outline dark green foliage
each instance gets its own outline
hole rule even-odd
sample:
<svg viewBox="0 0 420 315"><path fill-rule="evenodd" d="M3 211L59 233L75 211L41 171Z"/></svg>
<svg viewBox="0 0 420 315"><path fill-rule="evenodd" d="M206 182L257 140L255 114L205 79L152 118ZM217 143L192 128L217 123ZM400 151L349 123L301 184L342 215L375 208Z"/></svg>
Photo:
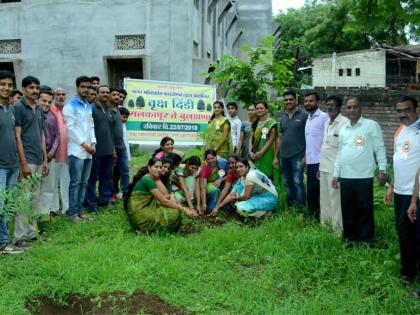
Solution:
<svg viewBox="0 0 420 315"><path fill-rule="evenodd" d="M197 104L197 109L201 111L204 111L205 109L205 103L204 101L200 99Z"/></svg>
<svg viewBox="0 0 420 315"><path fill-rule="evenodd" d="M137 108L141 108L145 107L145 101L143 97L142 96L138 96L136 99L136 106Z"/></svg>
<svg viewBox="0 0 420 315"><path fill-rule="evenodd" d="M128 102L128 107L130 108L134 108L134 100L132 99L131 98Z"/></svg>
<svg viewBox="0 0 420 315"><path fill-rule="evenodd" d="M213 108L214 107L210 104L207 104L207 112L212 112Z"/></svg>

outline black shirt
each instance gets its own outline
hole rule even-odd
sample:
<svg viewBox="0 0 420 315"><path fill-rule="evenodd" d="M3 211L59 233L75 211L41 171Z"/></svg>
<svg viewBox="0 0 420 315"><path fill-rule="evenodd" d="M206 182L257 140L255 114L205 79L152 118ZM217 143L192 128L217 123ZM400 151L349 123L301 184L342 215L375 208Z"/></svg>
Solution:
<svg viewBox="0 0 420 315"><path fill-rule="evenodd" d="M19 102L14 105L14 110L16 121L16 127L21 127L21 138L26 159L29 164L41 165L43 162L43 149L42 145L43 127L44 127L42 110L38 104L33 108L27 104L25 98L22 98Z"/></svg>
<svg viewBox="0 0 420 315"><path fill-rule="evenodd" d="M123 136L123 127L120 113L117 107L116 110L111 110L111 111L113 115L113 126L114 144L116 149L125 149L124 139Z"/></svg>
<svg viewBox="0 0 420 315"><path fill-rule="evenodd" d="M112 132L113 116L111 112L111 109L107 107L103 110L98 104L94 103L92 106L92 115L94 123L95 136L97 142L96 147L96 151L93 157L99 157L113 154L114 145L114 141Z"/></svg>
<svg viewBox="0 0 420 315"><path fill-rule="evenodd" d="M306 147L305 136L305 127L308 114L304 111L298 108L297 110L290 119L287 111L282 115L279 120L280 124L280 133L282 136L282 141L280 151L280 158L290 158L298 155L302 157L304 156Z"/></svg>
<svg viewBox="0 0 420 315"><path fill-rule="evenodd" d="M18 158L16 142L15 133L15 118L12 105L0 105L0 141L1 145L0 154L0 168L7 169L18 168L20 164Z"/></svg>

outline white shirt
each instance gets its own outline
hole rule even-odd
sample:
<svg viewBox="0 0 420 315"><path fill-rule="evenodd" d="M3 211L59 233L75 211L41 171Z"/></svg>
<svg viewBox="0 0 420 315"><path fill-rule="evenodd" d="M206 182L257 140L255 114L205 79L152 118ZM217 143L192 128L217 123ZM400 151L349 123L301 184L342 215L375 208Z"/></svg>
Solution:
<svg viewBox="0 0 420 315"><path fill-rule="evenodd" d="M127 151L128 161L132 160L131 159L131 154L128 139L128 132L126 127L126 123L123 123L123 138L125 146Z"/></svg>
<svg viewBox="0 0 420 315"><path fill-rule="evenodd" d="M416 122L409 126L401 125L397 130L394 137L394 153L393 158L394 180L394 192L403 195L412 195L415 182L415 175L420 166L420 118Z"/></svg>
<svg viewBox="0 0 420 315"><path fill-rule="evenodd" d="M78 96L73 96L64 107L63 112L64 119L66 123L68 135L68 156L72 155L81 159L90 159L93 157L82 147L82 143L86 143L90 146L96 143L94 128L94 123L92 115L92 107L87 101L83 102Z"/></svg>

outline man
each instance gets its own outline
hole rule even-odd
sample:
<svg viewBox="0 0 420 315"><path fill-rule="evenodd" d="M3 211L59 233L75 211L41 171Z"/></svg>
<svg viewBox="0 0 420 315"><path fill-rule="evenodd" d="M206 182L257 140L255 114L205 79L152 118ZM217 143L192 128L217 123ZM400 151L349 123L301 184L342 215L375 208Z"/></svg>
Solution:
<svg viewBox="0 0 420 315"><path fill-rule="evenodd" d="M20 91L16 89L15 91L14 89L10 95L10 104L14 105L15 104L23 97L23 93Z"/></svg>
<svg viewBox="0 0 420 315"><path fill-rule="evenodd" d="M36 176L40 178L49 174L48 161L45 142L44 125L41 107L37 103L39 92L40 81L36 78L32 76L27 76L22 81L22 85L24 92L24 96L14 107L16 122L15 133L18 153L21 166L21 175L25 178L32 176ZM29 219L26 213L18 213L15 219L15 229L14 231L15 245L19 247L27 247L27 241L37 240L37 218L40 213L39 203L40 189L40 179L31 187L32 208L33 216Z"/></svg>
<svg viewBox="0 0 420 315"><path fill-rule="evenodd" d="M340 189L343 224L343 234L344 238L350 245L354 243L362 243L369 244L373 242L374 238L373 188L373 178L376 167L375 154L378 161L379 169L378 179L380 187L384 185L386 181L386 168L387 164L385 147L382 132L379 124L375 121L362 117L362 105L359 99L355 97L348 100L346 105L348 114L350 121L341 128L339 135L339 147L335 164L334 172L334 176L331 183L333 188ZM340 180L340 186L337 185Z"/></svg>
<svg viewBox="0 0 420 315"><path fill-rule="evenodd" d="M10 71L0 71L0 140L3 148L0 151L0 210L3 210L5 201L4 194L6 190L11 189L16 185L18 176L20 171L15 136L15 119L11 105L9 105L9 99L15 77ZM0 251L5 254L15 254L22 253L23 250L9 244L10 236L9 237L8 223L3 216L0 215Z"/></svg>
<svg viewBox="0 0 420 315"><path fill-rule="evenodd" d="M124 102L127 96L127 91L124 89L119 89L120 97L120 103L119 105L120 107L124 106Z"/></svg>
<svg viewBox="0 0 420 315"><path fill-rule="evenodd" d="M62 207L61 213L66 213L69 206L69 186L70 180L68 162L68 149L67 151L68 141L67 129L63 114L64 103L65 105L66 94L64 89L60 87L55 89L54 98L54 104L51 108L51 111L55 114L57 122L59 135L60 138L55 157L55 182L53 199L50 208L50 214L54 216L60 213L59 196L59 191L60 189Z"/></svg>
<svg viewBox="0 0 420 315"><path fill-rule="evenodd" d="M349 119L341 115L342 99L337 96L332 95L327 97L326 102L326 106L329 117L325 124L323 143L322 145L319 169L320 179L320 219L322 224L330 224L333 229L337 234L341 235L342 231L342 220L340 195L340 191L331 187L331 182L333 177L334 167L338 149L338 136L339 132L344 125L348 123Z"/></svg>
<svg viewBox="0 0 420 315"><path fill-rule="evenodd" d="M319 97L316 92L309 92L305 95L304 106L309 115L305 127L305 133L306 151L305 158L307 174L307 203L309 214L315 219L319 220L320 202L320 182L318 176L321 151L323 140L325 123L329 116L318 108Z"/></svg>
<svg viewBox="0 0 420 315"><path fill-rule="evenodd" d="M96 99L97 95L97 90L93 86L89 86L88 90L87 99L86 97L87 102L91 105L93 105Z"/></svg>
<svg viewBox="0 0 420 315"><path fill-rule="evenodd" d="M96 76L93 76L89 79L91 80L91 84L92 88L96 91L100 85L100 78Z"/></svg>
<svg viewBox="0 0 420 315"><path fill-rule="evenodd" d="M113 163L114 141L112 133L113 115L108 107L109 87L105 85L100 85L98 91L97 100L92 107L92 113L95 129L95 137L97 140L96 150L92 160L92 166L85 197L86 203L90 211L98 211L98 204L96 198L96 184L99 178L99 207L106 207L109 203L112 194L113 182Z"/></svg>
<svg viewBox="0 0 420 315"><path fill-rule="evenodd" d="M286 191L288 206L296 205L301 212L305 206L305 191L303 181L303 166L306 145L305 140L305 127L308 114L297 107L296 92L293 90L288 90L283 94L286 110L279 120L280 126L279 131L279 135L276 146L276 153L273 162L274 167L278 167L278 158L280 161L285 180Z"/></svg>
<svg viewBox="0 0 420 315"><path fill-rule="evenodd" d="M394 177L390 184L387 192L384 196L384 203L389 204L394 199L394 203L396 222L396 226L399 240L401 264L400 280L402 284L411 284L419 273L417 268L420 264L415 254L415 237L416 231L415 224L411 223L407 215L407 211L411 202L415 179L414 175L420 167L420 133L417 126L420 126L420 120L417 115L417 100L407 95L397 102L396 109L402 124L397 130L394 137L394 150L393 161Z"/></svg>
<svg viewBox="0 0 420 315"><path fill-rule="evenodd" d="M236 102L229 102L227 105L227 114L230 124L231 128L230 133L232 142L233 150L234 153L237 154L238 145L241 131L241 127L242 123L240 119L238 118L237 114L238 110L238 106Z"/></svg>
<svg viewBox="0 0 420 315"><path fill-rule="evenodd" d="M118 109L118 105L120 102L120 94L118 89L112 88L110 91L109 99L109 103L112 111L111 112L113 115L113 122L112 133L114 137L115 156L116 158L115 162L115 166L118 170L121 178L120 185L123 196L127 193L129 184L129 175L128 160L127 151L124 142L123 131L123 127L120 113ZM113 203L116 199L116 193L119 188L114 186L114 191L113 196L111 200Z"/></svg>
<svg viewBox="0 0 420 315"><path fill-rule="evenodd" d="M43 113L44 124L45 142L47 154L47 158L49 171L48 175L44 176L41 180L39 203L40 214L45 215L49 215L49 209L53 199L55 182L55 158L60 139L59 131L56 117L54 113L50 110L52 105L53 97L53 92L51 88L47 86L41 86L39 92L39 97L38 101ZM40 232L42 233L46 231L45 228L40 228ZM40 219L40 224L43 218L45 222L45 217Z"/></svg>
<svg viewBox="0 0 420 315"><path fill-rule="evenodd" d="M76 222L90 219L90 217L82 213L83 205L87 182L90 174L92 162L92 156L96 150L96 140L94 130L94 125L92 115L92 107L87 101L88 91L92 81L86 76L81 76L76 79L76 87L77 95L72 97L64 107L63 112L67 127L68 138L69 170L70 177L69 196L69 208L67 212L68 217L71 221Z"/></svg>

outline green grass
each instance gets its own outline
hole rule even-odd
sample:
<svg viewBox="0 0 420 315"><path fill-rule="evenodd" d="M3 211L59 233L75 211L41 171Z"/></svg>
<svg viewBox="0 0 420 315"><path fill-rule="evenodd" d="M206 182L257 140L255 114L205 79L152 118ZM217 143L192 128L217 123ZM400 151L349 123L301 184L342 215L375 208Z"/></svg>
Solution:
<svg viewBox="0 0 420 315"><path fill-rule="evenodd" d="M376 189L376 231L378 242L374 249L361 247L348 249L341 240L328 229L313 223L305 224L293 213L285 212L256 226L246 226L233 222L217 227L206 227L199 233L186 236L165 234L137 235L132 231L121 205L106 210L95 218L92 223L72 224L61 218L54 219L50 227L51 242L37 243L32 250L21 255L0 257L0 314L29 314L24 305L27 300L42 295L47 295L60 302L67 293L90 295L119 290L131 292L138 288L148 293L156 293L169 303L199 314L409 314L420 313L420 302L407 297L407 292L415 287L404 288L399 284L398 277L399 268L398 245L395 232L393 210L381 204L383 189ZM147 157L133 159L134 164L145 164Z"/></svg>

